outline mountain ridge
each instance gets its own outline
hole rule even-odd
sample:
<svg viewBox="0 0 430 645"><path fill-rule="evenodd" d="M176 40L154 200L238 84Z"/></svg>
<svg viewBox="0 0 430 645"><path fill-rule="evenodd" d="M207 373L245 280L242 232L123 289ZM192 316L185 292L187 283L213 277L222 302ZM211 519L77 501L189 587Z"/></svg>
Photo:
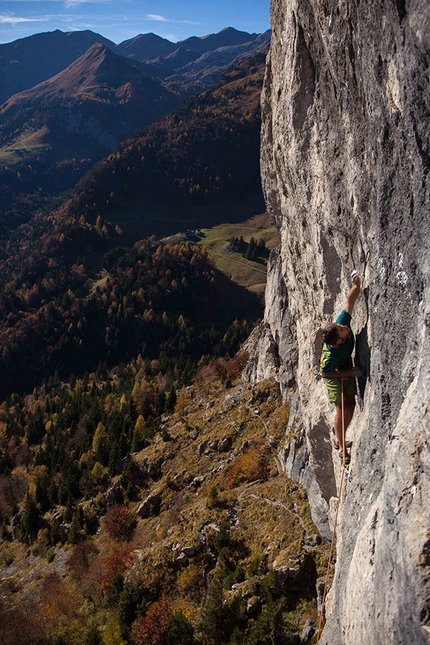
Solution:
<svg viewBox="0 0 430 645"><path fill-rule="evenodd" d="M55 31L38 34L0 45L0 105L14 94L25 90L59 73L88 50L95 42L99 42L116 54L141 61L149 61L171 54L180 47L189 49L187 43L190 39L175 43L154 34L141 34L118 45L98 34L89 30L70 32ZM253 40L257 35L238 31L231 27L216 34L210 34L204 37L204 44L200 44L201 38L196 37L192 41L198 49L206 51L230 43L235 45L239 41Z"/></svg>
<svg viewBox="0 0 430 645"><path fill-rule="evenodd" d="M220 47L213 51L209 51L203 54L195 60L191 61L175 71L165 79L165 86L187 95L191 95L195 93L203 91L207 88L216 83L228 66L241 62L239 61L255 52L268 53L270 42L270 31L261 34L251 41L235 45Z"/></svg>
<svg viewBox="0 0 430 645"><path fill-rule="evenodd" d="M90 46L97 42L104 44L108 48L113 50L117 47L113 42L94 32L87 30L80 32L63 32L59 30L37 34L8 43L0 45L0 105L12 95L23 90L28 89L54 75L64 69L87 51Z"/></svg>
<svg viewBox="0 0 430 645"><path fill-rule="evenodd" d="M94 163L104 155L112 151L119 142L136 131L165 115L180 104L179 96L161 85L159 81L147 75L139 63L119 56L97 42L83 55L55 76L34 87L12 97L0 107L0 147L3 163L0 170L3 180L27 189L29 193L41 189L49 193L70 188L76 183L78 168L86 169L90 162ZM4 213L14 200L6 195L1 206ZM28 163L34 170L34 175L29 176ZM66 168L68 163L71 168L68 174ZM16 168L14 178L12 168Z"/></svg>

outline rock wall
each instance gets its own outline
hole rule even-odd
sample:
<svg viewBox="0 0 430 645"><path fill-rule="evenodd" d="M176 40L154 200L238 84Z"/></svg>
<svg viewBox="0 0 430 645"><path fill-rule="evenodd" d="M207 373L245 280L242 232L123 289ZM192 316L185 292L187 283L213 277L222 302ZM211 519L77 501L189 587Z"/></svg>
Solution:
<svg viewBox="0 0 430 645"><path fill-rule="evenodd" d="M329 645L410 645L430 642L430 465L429 442L430 344L429 143L430 121L430 4L425 0L271 0L272 41L262 102L262 176L267 205L281 233L281 247L272 255L267 284L265 321L248 343L252 356L246 376L251 380L276 375L292 407L283 458L286 472L307 485L316 522L324 535L329 538L339 476L339 459L330 442L333 413L325 399L322 383L315 383L315 372L321 345L319 329L343 308L353 267L364 275L364 288L354 310L353 327L357 335L357 360L366 370L366 379L360 379L360 397L350 432L353 439L351 474L342 496L338 531L335 581L327 599L327 622L320 642Z"/></svg>

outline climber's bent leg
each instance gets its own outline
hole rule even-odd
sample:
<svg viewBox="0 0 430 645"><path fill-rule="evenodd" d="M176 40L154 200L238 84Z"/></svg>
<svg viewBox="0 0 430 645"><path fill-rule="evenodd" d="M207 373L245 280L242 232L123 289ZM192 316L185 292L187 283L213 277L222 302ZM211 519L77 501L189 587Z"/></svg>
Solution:
<svg viewBox="0 0 430 645"><path fill-rule="evenodd" d="M326 392L329 402L334 403L336 408L334 424L336 439L342 454L343 452L342 421L342 394L341 381L337 378L325 379L324 383ZM353 417L355 406L356 384L354 377L350 377L343 382L344 394L344 411L345 417L344 421L345 429L345 433Z"/></svg>

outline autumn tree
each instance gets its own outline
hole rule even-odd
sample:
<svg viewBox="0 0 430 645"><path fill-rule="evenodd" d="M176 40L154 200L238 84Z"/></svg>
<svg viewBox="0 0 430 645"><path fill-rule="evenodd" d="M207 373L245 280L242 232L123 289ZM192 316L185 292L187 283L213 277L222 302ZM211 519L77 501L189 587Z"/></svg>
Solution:
<svg viewBox="0 0 430 645"><path fill-rule="evenodd" d="M103 637L103 645L124 645L124 642L121 636L121 631L119 623L115 619L111 618L108 623L105 630Z"/></svg>
<svg viewBox="0 0 430 645"><path fill-rule="evenodd" d="M102 564L102 572L99 585L101 594L103 597L107 597L112 587L114 579L119 576L123 576L124 573L130 560L130 548L125 544L115 544L115 551L111 554L105 557Z"/></svg>
<svg viewBox="0 0 430 645"><path fill-rule="evenodd" d="M92 451L97 461L103 465L107 465L109 458L109 439L105 427L102 422L99 422L96 429L94 433L92 444Z"/></svg>
<svg viewBox="0 0 430 645"><path fill-rule="evenodd" d="M151 604L145 615L138 618L133 625L131 640L134 645L167 645L168 628L169 618L169 611L166 598L163 593L158 600Z"/></svg>
<svg viewBox="0 0 430 645"><path fill-rule="evenodd" d="M136 524L136 518L125 505L115 504L109 508L105 516L104 524L109 535L113 540L126 541L130 540Z"/></svg>
<svg viewBox="0 0 430 645"><path fill-rule="evenodd" d="M98 550L94 543L87 540L75 545L67 561L68 566L74 579L79 582L88 572L92 562L98 553Z"/></svg>
<svg viewBox="0 0 430 645"><path fill-rule="evenodd" d="M229 488L233 488L243 483L246 483L260 479L266 482L270 477L270 466L268 458L266 454L264 444L251 446L246 452L238 457L233 464L226 482Z"/></svg>
<svg viewBox="0 0 430 645"><path fill-rule="evenodd" d="M137 418L134 430L133 435L131 450L132 452L136 452L140 450L144 445L145 440L150 434L148 427L143 416L140 414Z"/></svg>

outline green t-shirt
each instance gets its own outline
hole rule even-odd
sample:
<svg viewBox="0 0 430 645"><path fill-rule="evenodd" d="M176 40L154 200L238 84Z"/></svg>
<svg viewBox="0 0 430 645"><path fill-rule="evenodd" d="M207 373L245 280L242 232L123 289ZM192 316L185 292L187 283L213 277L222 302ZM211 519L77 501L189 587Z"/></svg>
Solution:
<svg viewBox="0 0 430 645"><path fill-rule="evenodd" d="M345 343L336 348L332 348L329 344L324 343L320 360L320 369L322 373L326 372L329 373L335 371L336 369L343 370L349 370L353 367L351 358L354 347L354 336L351 330L350 324L351 322L351 316L346 310L342 310L335 323L348 326L350 330L348 336L345 341Z"/></svg>

